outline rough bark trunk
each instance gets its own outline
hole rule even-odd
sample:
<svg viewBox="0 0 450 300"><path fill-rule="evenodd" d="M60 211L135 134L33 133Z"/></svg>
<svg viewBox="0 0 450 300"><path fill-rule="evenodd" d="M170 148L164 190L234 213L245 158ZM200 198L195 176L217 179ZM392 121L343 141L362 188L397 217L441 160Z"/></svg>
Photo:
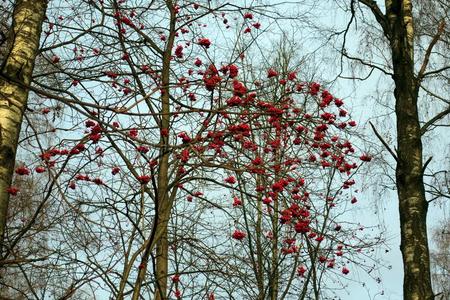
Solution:
<svg viewBox="0 0 450 300"><path fill-rule="evenodd" d="M418 101L418 86L416 77L414 73L414 34L412 8L411 0L397 0L395 1L386 1L387 19L389 23L389 36L394 74L395 89L394 94L396 102L395 109L397 120L397 154L396 181L399 203L401 234L401 249L404 267L404 281L403 288L405 300L428 300L434 298L431 283L429 254L426 222L428 203L425 196L425 190L423 180L423 169L421 131L419 120L417 101Z"/></svg>
<svg viewBox="0 0 450 300"><path fill-rule="evenodd" d="M38 51L42 26L45 16L47 4L47 0L17 0L15 4L13 15L13 22L8 36L6 56L3 58L3 62L0 70L0 252L2 248L5 231L8 207L10 196L6 189L11 185L14 169L15 159L19 135L24 111L26 107L29 89L26 87L30 85L36 56Z"/></svg>

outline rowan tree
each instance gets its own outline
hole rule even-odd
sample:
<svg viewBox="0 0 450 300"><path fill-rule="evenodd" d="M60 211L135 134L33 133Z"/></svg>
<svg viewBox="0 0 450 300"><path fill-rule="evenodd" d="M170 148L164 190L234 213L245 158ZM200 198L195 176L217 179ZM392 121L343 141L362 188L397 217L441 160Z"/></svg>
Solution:
<svg viewBox="0 0 450 300"><path fill-rule="evenodd" d="M340 270L345 276L349 271L348 260L352 260L355 266L363 267L363 262L351 259L352 254L374 245L367 239L357 237L362 226L340 218L350 206L356 205L357 192L346 193L355 183L353 176L357 165L356 160L370 161L370 155L360 153L361 158L351 157L355 149L345 133L345 127L355 125L342 105L342 100L334 97L325 89L319 89L319 84L314 82L295 82L293 70L283 70L274 78L279 81L274 90L262 95L263 99L276 99L268 102L260 101L257 110L248 112L248 121L241 117L252 131L235 131L233 148L241 152L234 161L237 171L225 179L232 185L236 184L236 191L231 194L236 212L237 227L233 237L238 240L243 239L247 258L251 258L254 281L258 288L257 299L280 299L300 294L300 298L320 298L323 294L322 282L334 277ZM304 280L303 284L293 283L297 276ZM257 115L262 106L262 117ZM253 147L245 146L250 140ZM242 264L250 263L243 259Z"/></svg>
<svg viewBox="0 0 450 300"><path fill-rule="evenodd" d="M244 61L234 65L239 74L234 78L232 92L222 96L226 104L214 132L208 133L216 139L207 148L214 149L220 163L216 165L216 176L203 177L201 195L197 194L198 183L182 186L186 193L186 202L177 206L172 229L170 259L172 263L173 296L177 292L187 297L198 295L225 297L242 297L254 299L280 299L293 297L318 298L330 291L322 286L324 281L340 285L337 273L344 277L353 267L366 269L369 273L379 266L377 260L370 261L364 254L372 252L375 244L381 245L383 240L358 237L363 227L341 217L348 208L358 206L355 191L347 193L355 183L353 175L360 162L372 160L369 154L363 153L356 155L354 146L346 139L351 137L350 128L356 125L343 105L343 101L333 96L316 82L299 81L296 68L272 66L261 72L246 69ZM196 221L199 210L206 215L204 221ZM225 220L232 218L231 227ZM227 235L237 242L227 241ZM352 267L344 264L352 260ZM196 253L200 248L202 255Z"/></svg>
<svg viewBox="0 0 450 300"><path fill-rule="evenodd" d="M156 247L156 296L165 298L167 279L167 224L170 211L182 178L186 176L182 168L201 133L212 126L217 104L214 98L214 91L223 81L207 53L212 41L206 37L197 36L201 18L217 12L207 4L189 3L178 5L169 1L154 3L145 8L121 1L79 3L77 7L60 3L49 10L41 56L54 66L35 73L33 90L43 100L28 108L59 119L54 129L60 139L52 144L41 145L37 139L34 146L42 151L38 155L41 167L53 176L51 194L62 199L72 217L62 230L62 235L74 254L85 253L89 256L90 271L100 272L107 282L115 282L117 274L118 288L111 286L118 298L122 298L131 280L133 299L139 296L151 253ZM57 84L49 86L45 80L50 76L57 79ZM110 273L110 265L118 265L124 270ZM190 55L189 50L203 57L204 63ZM222 26L226 28L225 15L220 15ZM104 264L100 260L104 257L111 257L111 261ZM122 241L123 251L119 253L117 241ZM19 169L21 175L28 176L29 170ZM81 235L88 242L80 242ZM70 232L83 232L77 236ZM196 97L202 97L201 101L196 102ZM100 237L99 232L108 232Z"/></svg>

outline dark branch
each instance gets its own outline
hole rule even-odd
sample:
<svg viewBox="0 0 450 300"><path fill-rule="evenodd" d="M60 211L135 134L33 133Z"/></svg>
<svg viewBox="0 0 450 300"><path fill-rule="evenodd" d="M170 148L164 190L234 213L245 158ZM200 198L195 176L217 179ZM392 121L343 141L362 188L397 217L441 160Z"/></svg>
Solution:
<svg viewBox="0 0 450 300"><path fill-rule="evenodd" d="M377 137L385 147L395 160L398 161L397 155L395 153L389 146L385 140L384 142L384 140L381 136L377 131L372 122L369 122L374 132Z"/></svg>
<svg viewBox="0 0 450 300"><path fill-rule="evenodd" d="M420 82L424 77L425 71L428 65L432 50L436 43L439 41L440 37L444 31L446 23L443 19L439 24L437 33L434 36L426 51L423 63L417 77L418 82Z"/></svg>
<svg viewBox="0 0 450 300"><path fill-rule="evenodd" d="M443 118L447 115L450 114L450 105L449 107L438 114L431 119L427 122L421 127L421 135L425 134L429 127L433 126L436 122Z"/></svg>
<svg viewBox="0 0 450 300"><path fill-rule="evenodd" d="M369 8L372 12L377 21L381 26L386 37L390 38L390 32L388 24L386 17L380 9L375 0L359 0L359 2L363 4Z"/></svg>

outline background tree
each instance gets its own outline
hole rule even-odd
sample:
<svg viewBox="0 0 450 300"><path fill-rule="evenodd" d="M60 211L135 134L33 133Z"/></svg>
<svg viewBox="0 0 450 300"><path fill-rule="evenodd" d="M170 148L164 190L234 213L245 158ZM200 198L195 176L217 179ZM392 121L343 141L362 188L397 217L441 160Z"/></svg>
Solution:
<svg viewBox="0 0 450 300"><path fill-rule="evenodd" d="M296 69L288 65L293 53L287 51L267 70L252 69L245 59L234 63L229 74L235 73L231 94L223 93L224 109L214 131L207 134L216 137L208 147L216 150L216 155L220 157L215 176L210 173L201 180L202 196L193 197L199 187L196 180L193 186L184 184L182 188L188 192L186 205L179 203L172 218L178 221L172 226L171 252L173 292L188 297L213 293L218 297L247 297L253 299L287 299L294 297L318 299L329 293L332 284L342 289L345 284L339 281L340 276L345 276L351 268L364 269L370 273L379 264L359 252L370 253L375 243L381 244L383 240L372 240L361 226L344 219L345 211L356 203L353 174L357 165L353 160L371 160L367 154L355 157L355 149L347 139L351 136L348 129L356 125L342 105L343 101L334 97L317 83L299 81ZM210 213L212 217L200 222L191 220L200 212ZM227 235L238 241L233 244L226 240ZM194 252L200 248L204 256ZM364 238L357 237L364 233Z"/></svg>
<svg viewBox="0 0 450 300"><path fill-rule="evenodd" d="M371 269L373 265L364 265L363 260L354 256L359 251L371 247L368 237L362 239L357 237L361 226L344 220L345 210L357 201L352 189L354 170L358 165L353 161L360 158L350 157L355 151L344 128L355 126L355 122L350 120L341 100L334 97L317 83L296 81L297 73L289 66L288 61L283 61L280 68L271 68L268 72L269 81L258 82L259 88L251 88L259 101L255 110L245 104L236 104L235 97L228 100L241 112L237 116L242 123L228 126L234 138L230 143L231 153L237 151L230 163L236 170L224 180L235 188L229 198L233 200L236 228L232 236L241 242L245 252L239 261L242 266L248 265L251 271L246 277L248 286L242 289L248 293L257 288L249 297L257 299L284 299L299 295L299 299L322 298L329 290L330 282L337 283L338 271L346 275L351 267L347 263L351 260L355 267ZM361 160L370 161L370 156L362 153ZM340 223L345 222L344 229Z"/></svg>
<svg viewBox="0 0 450 300"><path fill-rule="evenodd" d="M432 249L430 254L431 260L431 271L432 277L433 287L436 293L436 299L446 299L450 296L449 283L449 276L450 272L449 268L450 264L450 255L448 250L450 247L450 224L448 218L446 222L441 222L440 226L434 228L432 238L433 243L431 249Z"/></svg>

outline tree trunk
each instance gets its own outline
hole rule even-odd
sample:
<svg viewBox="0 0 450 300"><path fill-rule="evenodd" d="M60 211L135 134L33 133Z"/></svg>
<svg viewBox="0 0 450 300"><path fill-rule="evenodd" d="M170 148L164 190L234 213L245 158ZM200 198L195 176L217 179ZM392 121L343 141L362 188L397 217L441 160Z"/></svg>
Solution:
<svg viewBox="0 0 450 300"><path fill-rule="evenodd" d="M156 268L156 277L157 283L155 295L155 300L163 300L167 299L168 275L168 238L167 223L163 234L157 245Z"/></svg>
<svg viewBox="0 0 450 300"><path fill-rule="evenodd" d="M278 195L276 195L273 200L274 206L272 220L272 231L273 235L272 242L271 264L270 269L271 269L270 273L269 286L269 290L270 300L274 300L278 299L279 277L279 261L278 257L279 253L278 245L279 241L278 227L279 217L278 213L279 209L279 202Z"/></svg>
<svg viewBox="0 0 450 300"><path fill-rule="evenodd" d="M400 248L402 253L404 268L404 299L411 300L426 300L434 298L431 283L429 254L426 222L428 203L426 199L423 178L422 144L417 102L418 98L418 86L414 71L414 32L411 0L400 0L392 1L386 0L387 19L389 26L389 36L394 72L395 89L394 94L396 101L395 109L397 120L397 154L396 181L399 203L401 234L401 243Z"/></svg>
<svg viewBox="0 0 450 300"><path fill-rule="evenodd" d="M157 213L154 238L147 248L143 256L144 268L139 271L135 285L132 300L139 300L142 283L145 277L148 259L154 245L156 245L157 252L155 269L156 277L155 291L154 300L167 300L168 264L168 224L173 201L176 195L176 189L170 196L169 185L169 166L170 150L169 137L161 133L160 138L159 162L156 197L157 201L155 208ZM174 44L176 31L176 16L171 0L166 0L167 7L170 12L170 32L163 58L163 65L161 75L161 110L160 131L168 131L170 127L170 73L172 50Z"/></svg>
<svg viewBox="0 0 450 300"><path fill-rule="evenodd" d="M257 282L258 290L258 300L264 300L265 296L265 288L264 284L265 280L264 269L264 263L263 261L265 257L262 243L263 229L262 222L263 224L263 215L262 198L263 196L261 192L258 192L257 197L257 214L256 233L255 231L256 237L256 247L257 263L255 273ZM258 175L256 182L256 186L262 185L262 176Z"/></svg>
<svg viewBox="0 0 450 300"><path fill-rule="evenodd" d="M45 16L47 4L47 0L17 0L15 4L13 15L13 22L8 36L6 53L0 71L0 252L2 247L5 231L9 200L10 196L7 190L11 185L14 168L17 147L23 115L27 102L29 89L26 87L30 85L36 56L38 51L42 26Z"/></svg>

